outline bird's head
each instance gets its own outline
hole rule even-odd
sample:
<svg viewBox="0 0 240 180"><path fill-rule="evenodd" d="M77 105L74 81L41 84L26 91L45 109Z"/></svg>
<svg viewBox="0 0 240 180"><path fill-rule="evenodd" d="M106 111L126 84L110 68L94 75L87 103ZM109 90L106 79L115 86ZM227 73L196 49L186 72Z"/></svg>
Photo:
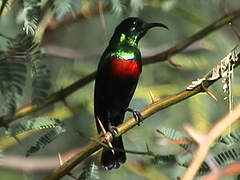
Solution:
<svg viewBox="0 0 240 180"><path fill-rule="evenodd" d="M127 44L133 46L137 46L138 42L146 33L150 28L157 27L162 27L168 29L168 27L163 24L159 23L148 23L139 18L135 17L129 17L121 22L116 28L112 38L111 39L110 44L114 43L114 44L118 43L123 44Z"/></svg>

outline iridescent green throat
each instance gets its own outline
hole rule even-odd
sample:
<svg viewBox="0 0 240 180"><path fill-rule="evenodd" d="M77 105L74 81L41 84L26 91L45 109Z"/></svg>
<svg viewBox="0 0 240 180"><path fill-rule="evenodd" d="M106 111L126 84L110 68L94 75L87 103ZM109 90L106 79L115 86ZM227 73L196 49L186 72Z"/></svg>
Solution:
<svg viewBox="0 0 240 180"><path fill-rule="evenodd" d="M138 34L134 35L128 36L124 34L121 34L119 42L121 44L125 44L130 46L137 47L138 45Z"/></svg>
<svg viewBox="0 0 240 180"><path fill-rule="evenodd" d="M132 51L124 51L120 49L114 53L114 55L122 59L129 60L135 60L136 58L136 54Z"/></svg>

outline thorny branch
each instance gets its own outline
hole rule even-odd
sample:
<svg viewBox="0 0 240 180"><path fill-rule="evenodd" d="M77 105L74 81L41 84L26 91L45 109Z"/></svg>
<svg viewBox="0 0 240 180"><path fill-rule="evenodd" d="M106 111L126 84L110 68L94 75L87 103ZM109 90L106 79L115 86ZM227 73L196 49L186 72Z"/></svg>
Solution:
<svg viewBox="0 0 240 180"><path fill-rule="evenodd" d="M213 142L233 123L239 119L240 115L240 103L235 109L216 124L210 129L208 133L204 134L201 133L194 129L188 125L185 125L185 129L188 133L198 144L198 148L196 153L195 154L194 159L191 164L188 168L182 179L185 180L192 180L197 173L209 150Z"/></svg>
<svg viewBox="0 0 240 180"><path fill-rule="evenodd" d="M170 106L180 102L190 97L199 93L204 92L202 85L207 88L222 77L221 73L217 76L215 71L219 66L218 64L214 69L205 75L205 79L200 82L202 83L197 84L190 90L184 90L174 95L155 101L146 107L140 112L144 120L155 113ZM43 180L56 180L62 177L72 170L75 166L95 152L103 146L99 143L95 142L92 142L72 158L57 169L50 175ZM240 113L240 104L239 107L238 114L235 113L235 111L230 115L229 115L221 121L219 122L225 122L224 127L221 123L216 125L209 133L209 139L208 143L213 142L217 137L219 135L217 131L221 127L220 132L221 132L231 124ZM133 118L131 118L125 122L117 127L118 128L118 132L116 136L119 136L125 133L139 123ZM240 63L240 52L234 60L233 62L231 59L230 63L234 64L235 69ZM188 133L189 131L195 141L197 140L195 135L199 135L194 131L190 131L188 127ZM105 135L110 142L112 139L111 133L107 132ZM105 142L104 138L99 137L98 141ZM221 63L225 62L226 58L224 58ZM226 118L229 119L233 119L226 122ZM199 138L203 141L200 142L204 142L205 139ZM197 171L198 166L194 167ZM201 164L196 164L200 167ZM193 174L191 177L195 176ZM197 142L199 143L199 139ZM201 146L204 147L206 146Z"/></svg>
<svg viewBox="0 0 240 180"><path fill-rule="evenodd" d="M151 56L144 58L143 59L144 65L163 61L180 52L198 40L205 37L205 36L221 27L235 19L240 16L240 8L239 10L229 13L229 14L222 17L216 21L200 31L192 36L181 42L169 49L161 53ZM16 120L32 113L40 110L56 102L60 101L68 96L77 90L89 83L95 79L96 72L93 72L79 80L71 85L57 92L52 94L48 97L40 104L32 104L24 107L17 111L13 118L9 119L5 119L4 117L0 117L0 119L4 119L4 122L1 123L0 126L8 124Z"/></svg>

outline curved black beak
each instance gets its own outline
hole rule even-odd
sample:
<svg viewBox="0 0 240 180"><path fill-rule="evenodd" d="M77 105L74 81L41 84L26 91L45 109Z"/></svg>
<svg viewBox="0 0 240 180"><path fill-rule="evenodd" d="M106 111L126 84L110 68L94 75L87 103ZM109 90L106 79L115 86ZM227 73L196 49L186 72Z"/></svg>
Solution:
<svg viewBox="0 0 240 180"><path fill-rule="evenodd" d="M160 23L147 23L143 25L143 29L145 30L149 30L150 28L157 27L162 27L166 29L167 29L169 28L165 25Z"/></svg>

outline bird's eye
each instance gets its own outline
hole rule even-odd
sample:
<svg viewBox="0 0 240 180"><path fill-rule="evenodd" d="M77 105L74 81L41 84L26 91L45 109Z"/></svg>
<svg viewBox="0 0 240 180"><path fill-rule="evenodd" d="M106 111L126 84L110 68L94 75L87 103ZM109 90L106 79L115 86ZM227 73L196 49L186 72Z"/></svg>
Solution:
<svg viewBox="0 0 240 180"><path fill-rule="evenodd" d="M131 27L131 29L129 30L134 31L135 29L135 27Z"/></svg>
<svg viewBox="0 0 240 180"><path fill-rule="evenodd" d="M133 21L131 27L131 29L129 30L133 31L137 28L136 27L137 22L135 21Z"/></svg>

